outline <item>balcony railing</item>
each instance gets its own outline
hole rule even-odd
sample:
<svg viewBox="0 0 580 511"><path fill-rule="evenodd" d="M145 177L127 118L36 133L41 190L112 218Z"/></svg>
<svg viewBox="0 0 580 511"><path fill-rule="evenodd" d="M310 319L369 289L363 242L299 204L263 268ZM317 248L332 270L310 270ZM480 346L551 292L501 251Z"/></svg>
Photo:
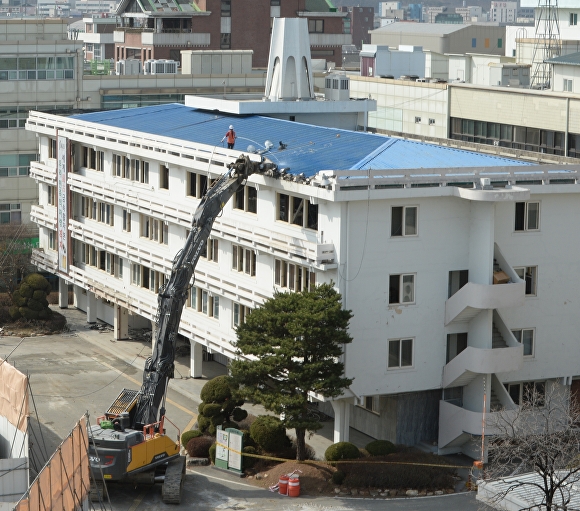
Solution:
<svg viewBox="0 0 580 511"><path fill-rule="evenodd" d="M471 440L473 435L480 436L482 433L482 411L475 412L456 406L449 402L444 401L440 401L439 414L439 434L438 445L439 449L461 446L466 442ZM498 432L491 425L493 421L494 412L490 412L487 416L485 434L492 436ZM501 413L512 413L510 411Z"/></svg>
<svg viewBox="0 0 580 511"><path fill-rule="evenodd" d="M511 347L492 349L482 349L469 346L449 362L445 366L443 371L442 388L463 386L468 384L479 374L501 373L514 371L518 370L523 362L523 347L521 344L515 347Z"/></svg>
<svg viewBox="0 0 580 511"><path fill-rule="evenodd" d="M477 284L469 282L447 300L445 307L445 326L453 322L467 322L478 314L481 310L509 307L518 307L524 305L525 291L525 283L520 280L520 282L494 285Z"/></svg>

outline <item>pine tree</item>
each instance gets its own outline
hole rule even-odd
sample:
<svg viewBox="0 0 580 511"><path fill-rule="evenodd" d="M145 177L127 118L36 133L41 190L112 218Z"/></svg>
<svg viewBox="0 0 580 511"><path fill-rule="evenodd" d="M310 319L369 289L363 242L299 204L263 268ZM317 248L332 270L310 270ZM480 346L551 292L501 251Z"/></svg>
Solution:
<svg viewBox="0 0 580 511"><path fill-rule="evenodd" d="M340 294L334 290L332 284L321 284L310 291L281 293L277 291L274 296L249 314L237 330L237 346L239 354L247 357L231 362L231 374L240 387L240 392L245 398L261 404L268 410L281 415L285 428L295 428L297 440L297 460L304 460L306 455L305 432L318 430L322 424L307 415L308 405L308 393L313 392L329 398L340 396L345 388L349 387L353 380L344 376L344 365L341 361L343 345L352 341L347 329L352 312L342 309Z"/></svg>

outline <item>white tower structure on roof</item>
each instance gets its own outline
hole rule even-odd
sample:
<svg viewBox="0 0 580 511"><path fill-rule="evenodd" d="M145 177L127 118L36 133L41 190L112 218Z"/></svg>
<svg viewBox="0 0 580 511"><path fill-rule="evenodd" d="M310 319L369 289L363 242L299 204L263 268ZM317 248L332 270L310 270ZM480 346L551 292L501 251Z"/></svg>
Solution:
<svg viewBox="0 0 580 511"><path fill-rule="evenodd" d="M308 27L306 19L294 18L274 18L270 48L265 94L271 101L290 100L309 100L314 98Z"/></svg>

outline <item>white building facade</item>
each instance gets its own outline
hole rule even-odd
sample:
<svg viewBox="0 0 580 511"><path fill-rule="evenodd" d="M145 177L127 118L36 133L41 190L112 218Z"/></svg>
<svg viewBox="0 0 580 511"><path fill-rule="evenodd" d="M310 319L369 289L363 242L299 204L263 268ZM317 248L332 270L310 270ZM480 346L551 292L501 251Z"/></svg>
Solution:
<svg viewBox="0 0 580 511"><path fill-rule="evenodd" d="M471 435L480 435L483 405L490 414L500 405L513 409L520 401L525 388L556 381L569 387L580 374L576 335L580 320L573 304L580 273L575 256L566 219L580 216L576 167L548 168L400 140L253 117L234 121L238 135L249 129L275 137L279 129L287 146L263 154L281 167L291 162L284 179L255 175L229 203L215 223L204 257L200 260L179 331L191 340L191 376L200 376L203 349L219 355L224 362L234 356L235 326L275 291L297 291L322 282L334 282L343 297L344 307L354 312L350 327L353 343L345 347L345 373L355 381L342 398L322 406L335 416L335 441L348 440L349 425L374 437L411 445L424 441L437 442L440 453L459 452L480 456ZM181 139L166 125L173 138L132 129L129 117L141 118L145 109L134 109L119 121L113 113L88 114L75 119L33 112L26 127L39 135L39 161L32 164L32 176L39 181L39 204L31 212L40 229L40 248L33 256L38 267L61 275L63 302L66 282L74 284L76 306L87 311L88 322L99 318L114 324L115 338L126 338L129 324L142 325L155 318L158 290L169 273L174 255L181 249L196 206L206 185L242 152ZM68 188L65 194L57 193L58 155L68 155L69 167L61 166ZM203 130L207 132L232 120L208 114ZM162 107L147 114L153 126L169 123ZM357 152L366 144L369 153L361 159ZM354 169L317 172L334 166ZM59 219L64 238L59 248Z"/></svg>

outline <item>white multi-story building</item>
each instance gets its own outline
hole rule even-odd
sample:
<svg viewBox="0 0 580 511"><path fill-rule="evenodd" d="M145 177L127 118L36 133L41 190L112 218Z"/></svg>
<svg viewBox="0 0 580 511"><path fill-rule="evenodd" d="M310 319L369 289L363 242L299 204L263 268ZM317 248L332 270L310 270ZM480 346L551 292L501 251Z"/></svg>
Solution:
<svg viewBox="0 0 580 511"><path fill-rule="evenodd" d="M515 23L517 18L518 2L511 2L491 1L491 7L489 13L489 21L501 23Z"/></svg>
<svg viewBox="0 0 580 511"><path fill-rule="evenodd" d="M253 175L216 220L204 257L200 260L179 331L191 340L191 375L199 377L203 348L226 358L234 356L235 326L276 290L296 291L321 282L334 282L353 318L350 327L353 343L345 347L345 371L355 381L345 395L332 403L336 440L348 440L348 424L374 437L406 444L438 441L439 451L479 454L470 442L471 436L481 434L482 412L518 406L525 388L550 384L573 385L580 372L576 335L580 320L574 305L580 275L570 221L580 214L578 167L544 167L427 144L255 116L237 117L175 104L64 117L33 111L26 128L38 135L40 159L32 164L32 176L38 180L40 203L31 212L40 229L40 247L33 259L40 268L61 275L63 306L67 282L74 284L76 305L87 312L88 322L101 318L115 325L115 337L126 337L129 322L142 323L155 317L157 291L170 271L174 254L182 248L194 211L209 182L251 144L284 172L281 178ZM236 151L225 149L218 143L232 123L238 135Z"/></svg>

